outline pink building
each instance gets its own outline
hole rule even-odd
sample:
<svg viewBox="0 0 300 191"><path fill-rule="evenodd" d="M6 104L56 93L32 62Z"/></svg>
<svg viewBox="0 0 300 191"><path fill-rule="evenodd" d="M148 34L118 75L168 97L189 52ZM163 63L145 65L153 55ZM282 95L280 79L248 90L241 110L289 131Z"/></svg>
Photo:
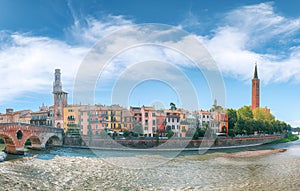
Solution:
<svg viewBox="0 0 300 191"><path fill-rule="evenodd" d="M106 124L107 118L107 110L105 106L100 105L96 105L94 106L85 106L84 108L80 109L80 114L79 118L81 131L83 135L89 135L90 133L93 135L100 135L100 132L106 128L107 126L107 122Z"/></svg>
<svg viewBox="0 0 300 191"><path fill-rule="evenodd" d="M147 136L148 137L153 137L153 134L156 133L157 129L156 119L156 115L154 107L150 106L142 106L141 108L142 120L143 134Z"/></svg>

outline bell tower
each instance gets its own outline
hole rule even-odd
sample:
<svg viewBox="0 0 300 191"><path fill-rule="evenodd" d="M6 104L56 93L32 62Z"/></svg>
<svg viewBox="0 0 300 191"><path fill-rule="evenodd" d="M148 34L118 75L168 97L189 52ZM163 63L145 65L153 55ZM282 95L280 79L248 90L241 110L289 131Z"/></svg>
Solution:
<svg viewBox="0 0 300 191"><path fill-rule="evenodd" d="M260 81L258 77L257 66L257 64L255 64L254 76L252 80L252 102L251 109L259 108L260 106Z"/></svg>
<svg viewBox="0 0 300 191"><path fill-rule="evenodd" d="M67 105L67 93L62 90L61 76L60 69L55 69L53 87L53 96L54 100L53 115L54 121L53 119L53 124L54 126L59 128L63 128L63 121L64 107L68 106Z"/></svg>

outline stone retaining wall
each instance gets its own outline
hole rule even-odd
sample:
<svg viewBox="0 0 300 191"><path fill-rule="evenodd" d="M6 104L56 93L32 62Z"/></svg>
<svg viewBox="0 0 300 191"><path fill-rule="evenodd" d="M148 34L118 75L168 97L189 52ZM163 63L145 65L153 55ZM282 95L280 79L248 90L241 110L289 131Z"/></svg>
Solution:
<svg viewBox="0 0 300 191"><path fill-rule="evenodd" d="M64 145L68 146L79 146L96 147L115 148L119 148L122 146L133 148L139 148L143 149L157 147L164 149L169 148L197 148L201 147L222 146L237 146L242 145L261 144L271 142L282 138L283 136L277 135L279 136L265 136L257 137L223 138L219 138L208 140L196 140L182 139L162 140L150 139L142 140L136 139L128 140L126 139L114 140L110 138L104 139L99 138L75 137L65 137L64 141Z"/></svg>

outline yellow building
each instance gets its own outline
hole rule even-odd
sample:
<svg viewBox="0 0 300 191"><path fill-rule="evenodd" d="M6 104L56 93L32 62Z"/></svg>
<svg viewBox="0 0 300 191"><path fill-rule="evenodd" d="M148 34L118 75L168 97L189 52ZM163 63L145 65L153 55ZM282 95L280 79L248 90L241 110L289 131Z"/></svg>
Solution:
<svg viewBox="0 0 300 191"><path fill-rule="evenodd" d="M124 125L123 119L122 116L123 113L121 112L125 109L118 105L113 105L111 106L107 106L107 128L113 131L119 132L125 130Z"/></svg>
<svg viewBox="0 0 300 191"><path fill-rule="evenodd" d="M79 129L79 124L80 112L79 110L84 106L78 105L69 105L66 107L64 107L64 114L63 118L64 124L64 131L67 132L69 128L70 129Z"/></svg>

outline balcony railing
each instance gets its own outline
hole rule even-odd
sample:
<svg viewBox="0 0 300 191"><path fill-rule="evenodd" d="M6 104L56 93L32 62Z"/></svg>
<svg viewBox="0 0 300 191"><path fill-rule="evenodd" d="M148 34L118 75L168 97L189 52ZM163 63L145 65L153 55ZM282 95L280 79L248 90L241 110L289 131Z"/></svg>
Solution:
<svg viewBox="0 0 300 191"><path fill-rule="evenodd" d="M67 126L70 127L77 127L79 125L72 123L68 123Z"/></svg>

